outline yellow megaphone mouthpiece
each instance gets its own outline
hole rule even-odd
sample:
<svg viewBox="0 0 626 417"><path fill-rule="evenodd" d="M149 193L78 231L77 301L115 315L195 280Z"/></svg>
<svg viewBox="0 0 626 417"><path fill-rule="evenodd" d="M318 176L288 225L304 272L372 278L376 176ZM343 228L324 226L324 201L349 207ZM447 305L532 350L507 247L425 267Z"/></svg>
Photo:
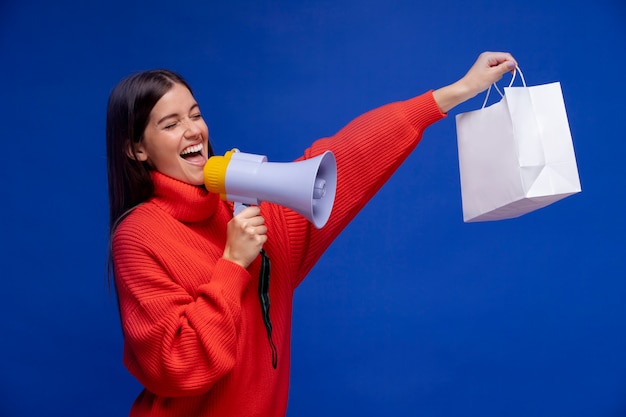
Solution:
<svg viewBox="0 0 626 417"><path fill-rule="evenodd" d="M238 151L235 149L226 152L224 156L213 156L208 159L204 167L204 179L205 185L208 191L219 194L222 200L226 200L226 173L233 153Z"/></svg>

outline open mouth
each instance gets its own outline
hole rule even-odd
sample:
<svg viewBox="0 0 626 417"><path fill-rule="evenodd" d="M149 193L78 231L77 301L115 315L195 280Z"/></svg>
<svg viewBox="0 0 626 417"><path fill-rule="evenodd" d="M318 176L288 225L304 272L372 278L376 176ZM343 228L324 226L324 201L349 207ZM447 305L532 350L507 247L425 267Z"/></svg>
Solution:
<svg viewBox="0 0 626 417"><path fill-rule="evenodd" d="M196 161L201 158L203 158L202 153L203 148L203 144L201 142L200 144L194 145L184 149L182 153L181 151L180 157L186 160L191 162Z"/></svg>

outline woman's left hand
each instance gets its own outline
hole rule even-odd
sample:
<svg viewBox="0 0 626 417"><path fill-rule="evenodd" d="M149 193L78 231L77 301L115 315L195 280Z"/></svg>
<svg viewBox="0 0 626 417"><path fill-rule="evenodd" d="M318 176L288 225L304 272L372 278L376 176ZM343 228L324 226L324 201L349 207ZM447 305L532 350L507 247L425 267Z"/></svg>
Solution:
<svg viewBox="0 0 626 417"><path fill-rule="evenodd" d="M510 53L504 52L483 52L477 59L465 76L458 81L452 84L434 91L433 95L442 112L446 113L457 105L475 96L479 93L485 90L492 84L500 80L505 73L514 71L517 66L517 62Z"/></svg>

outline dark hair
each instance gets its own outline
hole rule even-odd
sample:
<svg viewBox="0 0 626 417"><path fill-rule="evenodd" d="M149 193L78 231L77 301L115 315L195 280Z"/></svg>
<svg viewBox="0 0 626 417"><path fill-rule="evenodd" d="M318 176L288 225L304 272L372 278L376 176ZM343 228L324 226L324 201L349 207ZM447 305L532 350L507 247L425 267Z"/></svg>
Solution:
<svg viewBox="0 0 626 417"><path fill-rule="evenodd" d="M112 234L116 224L127 211L145 201L152 195L154 187L149 171L148 164L129 157L128 152L134 153L134 145L141 142L152 110L161 97L176 83L182 84L191 90L186 82L177 74L171 71L158 69L147 71L131 75L120 82L111 92L108 102L106 124L107 168L108 178L109 209L109 227Z"/></svg>
<svg viewBox="0 0 626 417"><path fill-rule="evenodd" d="M133 74L122 80L111 92L108 101L106 123L106 136L109 210L109 228L111 240L116 226L133 208L149 199L154 191L154 186L150 173L150 168L147 162L141 162L129 156L129 152L135 153L134 145L141 142L153 108L160 99L166 93L176 84L184 85L193 94L191 88L183 78L172 70L156 69ZM109 268L112 273L112 260L109 255ZM209 157L214 153L209 143Z"/></svg>

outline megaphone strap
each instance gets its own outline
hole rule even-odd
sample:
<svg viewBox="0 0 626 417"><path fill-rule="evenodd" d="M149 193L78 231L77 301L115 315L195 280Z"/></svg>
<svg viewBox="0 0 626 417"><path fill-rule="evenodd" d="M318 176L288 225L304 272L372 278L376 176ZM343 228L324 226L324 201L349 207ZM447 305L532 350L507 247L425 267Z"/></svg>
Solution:
<svg viewBox="0 0 626 417"><path fill-rule="evenodd" d="M278 354L272 336L272 326L270 318L270 300L269 293L270 271L270 261L268 256L264 250L262 249L260 253L262 258L262 263L259 278L259 285L258 290L264 323L267 331L269 343L272 351L272 365L275 370L277 366Z"/></svg>

